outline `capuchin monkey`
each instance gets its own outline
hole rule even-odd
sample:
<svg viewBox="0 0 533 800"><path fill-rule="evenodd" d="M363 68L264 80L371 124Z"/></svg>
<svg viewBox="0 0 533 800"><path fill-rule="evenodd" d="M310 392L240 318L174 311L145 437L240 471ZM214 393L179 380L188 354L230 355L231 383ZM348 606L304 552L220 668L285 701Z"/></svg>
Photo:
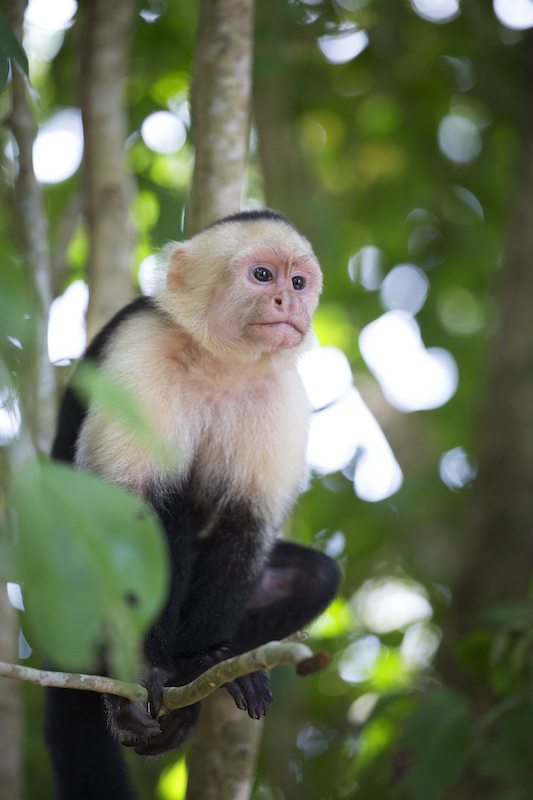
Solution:
<svg viewBox="0 0 533 800"><path fill-rule="evenodd" d="M52 455L123 486L147 500L157 512L168 541L171 577L166 606L146 638L144 652L148 670L144 680L149 696L146 712L126 699L67 689L47 689L46 732L58 796L64 800L130 800L134 798L120 754L120 743L143 755L156 755L183 744L198 718L200 703L159 716L164 685L184 685L217 662L295 632L323 611L334 597L339 579L336 563L320 552L275 538L307 480L306 453L310 408L296 368L299 355L309 347L311 322L322 287L321 270L310 245L283 215L268 209L238 213L215 222L193 238L167 248L167 271L155 296L139 298L118 312L89 345L84 357L109 374L133 395L156 434L178 455L175 460L161 459L145 448L123 422L104 413L91 401L86 408L70 388L63 397ZM264 715L272 699L266 671L258 671L224 685L238 707L257 719Z"/></svg>

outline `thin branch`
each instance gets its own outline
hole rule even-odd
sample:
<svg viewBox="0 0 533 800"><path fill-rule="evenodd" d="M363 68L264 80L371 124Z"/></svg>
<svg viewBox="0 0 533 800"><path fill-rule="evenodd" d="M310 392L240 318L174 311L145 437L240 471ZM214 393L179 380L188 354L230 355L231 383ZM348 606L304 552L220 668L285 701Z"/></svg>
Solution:
<svg viewBox="0 0 533 800"><path fill-rule="evenodd" d="M0 661L0 676L20 680L45 687L66 688L113 694L130 699L134 701L147 702L147 693L145 688L139 684L125 682L103 676L35 669L11 663Z"/></svg>
<svg viewBox="0 0 533 800"><path fill-rule="evenodd" d="M203 699L227 682L257 670L268 669L281 664L294 664L299 675L306 675L317 671L329 664L329 655L325 652L314 654L308 646L300 642L285 640L280 642L274 641L246 653L218 663L187 685L179 687L170 687L164 690L163 711L168 711L190 705ZM75 689L112 694L143 703L147 702L147 692L143 685L121 681L103 676L42 670L0 661L0 676L20 680L42 686Z"/></svg>

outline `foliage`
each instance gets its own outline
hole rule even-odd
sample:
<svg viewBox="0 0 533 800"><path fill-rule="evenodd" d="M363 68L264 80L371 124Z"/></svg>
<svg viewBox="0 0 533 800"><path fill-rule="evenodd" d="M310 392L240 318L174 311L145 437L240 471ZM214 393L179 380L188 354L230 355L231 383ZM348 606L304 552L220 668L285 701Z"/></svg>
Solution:
<svg viewBox="0 0 533 800"><path fill-rule="evenodd" d="M155 518L148 508L137 498L115 486L63 464L42 462L29 465L13 476L10 507L16 520L16 578L23 583L29 636L50 661L68 670L87 670L89 664L98 672L98 654L104 645L107 659L116 675L130 680L138 675L142 636L160 608L165 597L167 554Z"/></svg>

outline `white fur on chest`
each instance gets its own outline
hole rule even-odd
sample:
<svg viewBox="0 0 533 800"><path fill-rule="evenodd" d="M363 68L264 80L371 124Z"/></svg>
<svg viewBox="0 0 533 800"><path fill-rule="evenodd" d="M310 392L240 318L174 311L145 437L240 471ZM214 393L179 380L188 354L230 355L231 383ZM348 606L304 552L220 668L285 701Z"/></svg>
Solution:
<svg viewBox="0 0 533 800"><path fill-rule="evenodd" d="M110 375L130 391L141 408L149 427L154 430L176 457L173 474L120 422L91 407L81 432L76 457L78 465L95 471L142 494L150 483L187 476L192 467L206 494L222 489L230 495L250 498L254 506L261 506L275 525L280 525L306 478L306 450L309 416L307 398L295 368L268 371L255 365L227 364L222 368L181 352L176 328L157 315L147 312L133 316L119 329L103 365Z"/></svg>

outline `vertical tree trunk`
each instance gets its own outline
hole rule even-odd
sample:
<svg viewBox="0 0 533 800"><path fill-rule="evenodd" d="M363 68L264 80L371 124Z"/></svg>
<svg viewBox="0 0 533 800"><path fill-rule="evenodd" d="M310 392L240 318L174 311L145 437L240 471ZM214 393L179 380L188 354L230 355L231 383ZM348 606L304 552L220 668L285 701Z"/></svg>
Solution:
<svg viewBox="0 0 533 800"><path fill-rule="evenodd" d="M22 793L22 757L21 750L22 728L22 707L20 693L20 688L17 683L7 679L0 679L0 794L3 800L19 800ZM17 658L16 646L18 625L15 613L9 603L5 584L0 582L0 659L9 662L15 662Z"/></svg>
<svg viewBox="0 0 533 800"><path fill-rule="evenodd" d="M486 405L483 422L478 475L473 491L471 511L466 534L471 543L456 596L457 611L461 628L467 628L472 617L487 605L504 600L526 601L532 576L533 552L533 330L532 319L533 297L533 139L533 57L528 56L529 97L524 98L523 108L527 109L524 130L524 153L517 194L501 276L500 297L500 323L493 347Z"/></svg>
<svg viewBox="0 0 533 800"><path fill-rule="evenodd" d="M191 95L193 140L195 147L195 161L190 202L189 234L194 234L215 219L239 210L243 193L250 123L253 0L203 0L200 18ZM193 736L188 756L189 770L187 800L247 800L252 790L256 758L262 726L237 708L225 692L218 692L205 702L199 724Z"/></svg>
<svg viewBox="0 0 533 800"><path fill-rule="evenodd" d="M224 691L218 691L204 702L200 724L191 741L188 753L189 779L187 790L187 800L248 800L253 785L257 755L261 740L262 726L261 721L252 720L235 706L234 702Z"/></svg>
<svg viewBox="0 0 533 800"><path fill-rule="evenodd" d="M461 572L453 590L450 620L440 655L440 667L448 683L468 693L479 713L494 704L495 700L486 684L480 684L457 664L454 649L457 633L464 634L474 630L490 607L503 603L527 603L530 595L533 558L533 326L531 322L533 294L533 59L529 54L529 80L524 82L529 96L524 96L525 122L523 134L524 151L509 237L500 277L499 326L493 344L485 407L481 422L478 475L473 487L463 526L464 545ZM459 783L454 786L454 800L470 800L494 791L489 779L475 770L467 770Z"/></svg>
<svg viewBox="0 0 533 800"><path fill-rule="evenodd" d="M195 161L190 198L189 233L194 234L211 222L240 208L243 191L249 137L250 115L253 11L253 0L202 0L191 91L192 134L195 151Z"/></svg>
<svg viewBox="0 0 533 800"><path fill-rule="evenodd" d="M48 359L47 340L47 326L49 309L52 299L47 219L43 211L42 192L33 170L33 145L37 131L37 125L29 103L26 81L17 66L13 66L11 130L18 146L18 173L15 183L15 199L19 238L24 256L31 272L36 293L36 309L34 355L35 359L31 385L26 388L26 407L32 412L26 421L31 429L36 446L43 452L48 452L54 427L55 403L55 377L53 368ZM15 35L21 41L23 19L26 4L24 0L11 0L7 8L8 21Z"/></svg>
<svg viewBox="0 0 533 800"><path fill-rule="evenodd" d="M136 8L135 0L92 0L85 4L85 21L81 62L81 100L84 131L84 152L86 212L88 226L90 299L87 324L90 338L122 306L132 298L131 270L136 236L130 215L130 205L134 190L133 178L124 170L124 151L127 134L127 123L123 93L130 39Z"/></svg>

